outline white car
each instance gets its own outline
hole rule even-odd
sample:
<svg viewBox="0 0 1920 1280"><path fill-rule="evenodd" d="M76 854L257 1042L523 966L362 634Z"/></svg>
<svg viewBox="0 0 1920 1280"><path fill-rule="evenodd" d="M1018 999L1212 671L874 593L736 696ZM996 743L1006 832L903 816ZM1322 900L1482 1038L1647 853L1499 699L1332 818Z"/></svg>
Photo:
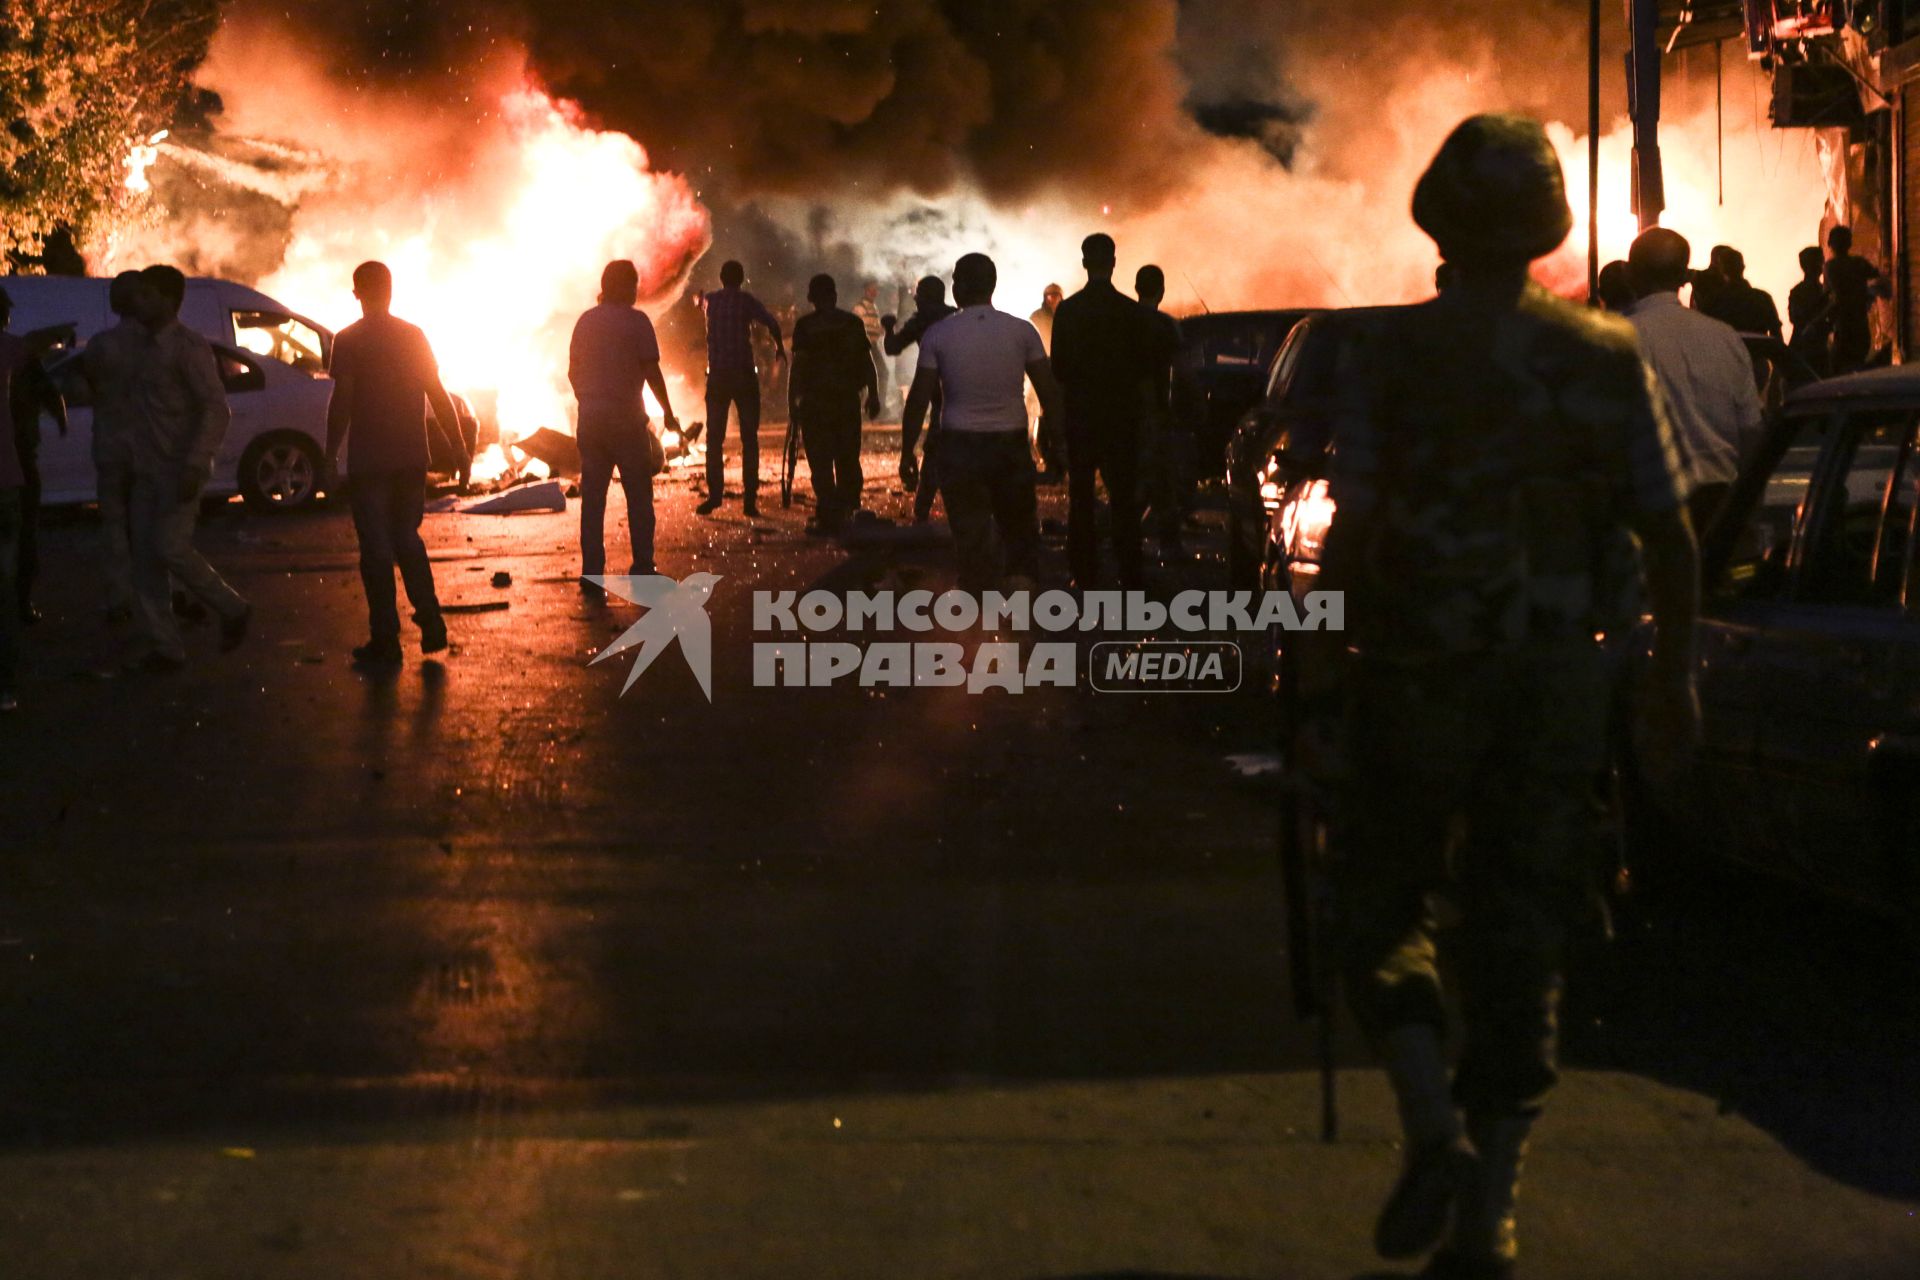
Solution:
<svg viewBox="0 0 1920 1280"><path fill-rule="evenodd" d="M226 280L190 279L180 319L213 342L233 417L216 459L208 493L217 497L239 493L253 506L288 510L310 504L319 493L331 381L326 375L334 335L262 293ZM64 436L45 426L40 461L46 504L90 503L97 495L92 457L90 391L73 366L74 354L54 355L48 369L67 399L70 431ZM15 275L0 280L13 303L12 329L21 333L59 324L72 324L80 344L116 322L108 305L109 279Z"/></svg>

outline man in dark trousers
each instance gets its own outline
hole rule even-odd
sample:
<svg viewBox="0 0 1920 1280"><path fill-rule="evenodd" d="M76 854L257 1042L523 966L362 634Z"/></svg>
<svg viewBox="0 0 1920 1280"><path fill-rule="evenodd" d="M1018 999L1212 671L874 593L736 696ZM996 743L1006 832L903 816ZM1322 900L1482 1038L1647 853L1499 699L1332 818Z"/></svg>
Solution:
<svg viewBox="0 0 1920 1280"><path fill-rule="evenodd" d="M1005 558L1006 583L1013 589L1033 591L1038 577L1039 539L1033 458L1027 435L1025 391L1030 382L1046 408L1056 409L1057 390L1038 334L1031 323L992 307L998 269L987 255L970 252L956 263L953 279L958 312L933 327L922 339L919 365L906 403L905 426L915 429L937 395L945 401L945 418L938 462L955 543L960 590L977 593L993 588L1001 578L992 559L996 533Z"/></svg>
<svg viewBox="0 0 1920 1280"><path fill-rule="evenodd" d="M863 479L861 468L861 393L864 388L866 417L876 420L880 411L878 366L861 317L838 308L836 283L831 275L819 274L810 281L807 298L815 310L796 321L793 331L788 413L800 426L816 497L816 515L807 528L810 533L833 534L860 508Z"/></svg>
<svg viewBox="0 0 1920 1280"><path fill-rule="evenodd" d="M1122 586L1131 590L1142 585L1140 466L1140 435L1157 343L1150 311L1113 287L1116 247L1110 236L1094 233L1083 241L1082 252L1089 283L1058 306L1053 327L1052 368L1062 388L1068 450L1069 492L1069 557L1075 586L1084 589L1096 585L1099 567L1096 479L1105 483L1114 553Z"/></svg>
<svg viewBox="0 0 1920 1280"><path fill-rule="evenodd" d="M1642 574L1656 629L1639 706L1641 762L1659 777L1674 778L1699 733L1693 641L1697 596L1695 548L1681 495L1679 452L1626 323L1559 299L1528 279L1529 263L1557 249L1573 224L1558 160L1542 127L1523 116L1474 116L1454 130L1417 186L1411 211L1457 274L1439 298L1397 311L1343 358L1341 437L1329 480L1336 508L1319 587L1344 593L1345 630L1301 634L1301 697L1311 727L1294 745L1295 760L1311 760L1328 721L1343 722L1346 766L1339 778L1341 965L1358 1022L1384 1060L1403 1126L1403 1172L1376 1224L1375 1247L1392 1259L1440 1249L1422 1274L1435 1280L1511 1280L1516 1265L1515 1195L1530 1128L1556 1078L1557 1016L1570 941L1602 921L1596 853L1602 835L1592 789L1607 760L1614 670L1595 633L1625 634L1639 619ZM1439 947L1448 949L1461 987L1465 1036L1456 1071L1448 1068ZM1460 922L1442 935L1431 902L1450 901Z"/></svg>
<svg viewBox="0 0 1920 1280"><path fill-rule="evenodd" d="M1182 526L1191 490L1193 444L1176 406L1176 362L1180 349L1180 330L1174 318L1159 309L1167 290L1163 270L1150 263L1135 273L1136 296L1148 313L1154 336L1142 437L1145 497L1153 513L1155 529L1163 554L1174 557L1184 553Z"/></svg>
<svg viewBox="0 0 1920 1280"><path fill-rule="evenodd" d="M418 627L423 654L445 651L449 643L425 547L420 535L429 453L425 414L429 404L441 431L460 439L460 429L451 398L443 387L427 336L417 327L391 315L393 284L390 270L380 262L366 262L354 270L353 287L364 317L336 335L331 367L334 389L328 415L328 460L331 467L344 444L348 447L350 505L360 549L360 571L369 611L370 639L352 651L355 664L370 668L393 668L401 664L394 573L397 562Z"/></svg>
<svg viewBox="0 0 1920 1280"><path fill-rule="evenodd" d="M37 536L42 489L38 455L41 438L40 419L43 411L54 419L61 437L69 433L64 399L39 362L53 331L44 330L12 340L5 358L12 364L6 411L22 479L16 549L14 599L0 606L15 608L21 625L34 625L41 617L30 600L39 565ZM4 332L11 316L12 300L0 289L0 332Z"/></svg>
<svg viewBox="0 0 1920 1280"><path fill-rule="evenodd" d="M914 517L917 524L928 523L938 486L936 455L942 415L942 399L936 390L928 410L923 465L916 461L914 450L919 434L919 421L903 416L900 467L900 476L904 487L915 494ZM958 311L947 303L944 281L934 275L921 279L915 289L916 312L904 324L896 326L895 316L882 317L885 355L895 357L922 341L930 327Z"/></svg>
<svg viewBox="0 0 1920 1280"><path fill-rule="evenodd" d="M712 514L722 505L724 490L724 441L729 409L737 410L742 454L742 505L747 516L757 516L759 422L761 413L760 382L750 329L757 324L771 335L775 362L786 360L780 323L756 297L743 289L746 274L740 261L727 261L720 269L721 289L705 294L702 300L707 322L707 497L696 509L700 515Z"/></svg>

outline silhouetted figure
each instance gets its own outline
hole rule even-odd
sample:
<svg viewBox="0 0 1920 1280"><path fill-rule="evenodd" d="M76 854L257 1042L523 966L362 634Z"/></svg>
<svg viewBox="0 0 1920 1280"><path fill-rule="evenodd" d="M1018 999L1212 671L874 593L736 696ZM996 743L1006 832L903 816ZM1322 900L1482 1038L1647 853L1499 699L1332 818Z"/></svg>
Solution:
<svg viewBox="0 0 1920 1280"><path fill-rule="evenodd" d="M1725 323L1740 333L1781 338L1781 323L1776 305L1771 295L1746 281L1743 255L1731 246L1719 245L1711 251L1711 275L1715 283L1703 299L1700 283L1696 279L1693 308Z"/></svg>
<svg viewBox="0 0 1920 1280"><path fill-rule="evenodd" d="M43 412L53 417L61 437L69 433L64 400L39 360L45 345L39 334L12 338L6 357L12 363L6 407L9 429L21 474L19 521L15 537L14 593L0 608L14 608L21 625L34 625L40 616L32 603L32 590L39 570L38 533L42 488L38 454L41 441L40 418ZM0 289L0 333L4 331L11 318L12 299Z"/></svg>
<svg viewBox="0 0 1920 1280"><path fill-rule="evenodd" d="M759 325L771 335L776 362L786 360L780 323L756 297L743 289L745 274L742 264L728 260L719 271L723 287L702 297L707 320L707 497L696 509L702 516L718 509L724 497L724 440L729 408L737 409L742 449L743 509L748 516L757 515L758 463L758 439L761 410L760 383L751 336L752 326Z"/></svg>
<svg viewBox="0 0 1920 1280"><path fill-rule="evenodd" d="M632 261L615 260L603 269L598 304L577 319L570 345L569 379L579 405L577 440L581 457L581 551L583 588L597 595L599 588L587 579L605 575L605 515L607 495L616 470L627 502L632 575L653 575L655 523L652 479L664 466L664 454L650 427L644 392L650 387L663 413L664 428L678 430L661 368L658 342L651 319L638 308L638 273Z"/></svg>
<svg viewBox="0 0 1920 1280"><path fill-rule="evenodd" d="M29 475L18 444L20 435L9 421L0 432L0 713L12 713L18 706L16 681L20 630L26 615L17 581L21 563L23 530L29 518L28 501L38 508L38 487L29 492ZM11 300L0 290L0 404L10 408L16 403L37 403L41 394L37 389L38 380L45 377L32 342L5 329L5 317L10 316Z"/></svg>
<svg viewBox="0 0 1920 1280"><path fill-rule="evenodd" d="M937 460L938 441L942 422L942 397L936 392L930 406L924 446L925 466L916 462L914 452L919 423L910 425L903 414L900 473L903 486L915 495L915 523L928 523L938 487ZM921 341L932 326L956 312L957 308L947 303L945 285L937 276L927 276L918 283L915 293L916 311L903 325L896 326L894 316L882 317L884 351L888 357L896 357Z"/></svg>
<svg viewBox="0 0 1920 1280"><path fill-rule="evenodd" d="M1826 241L1831 252L1825 264L1824 276L1827 293L1831 304L1831 368L1835 375L1850 372L1865 366L1872 352L1871 309L1874 299L1884 291L1883 276L1877 266L1852 252L1853 236L1849 226L1834 226L1829 233Z"/></svg>
<svg viewBox="0 0 1920 1280"><path fill-rule="evenodd" d="M1112 543L1122 585L1132 589L1143 582L1140 540L1141 498L1139 487L1140 430L1158 338L1148 310L1114 288L1115 247L1111 237L1095 233L1081 245L1089 283L1060 304L1055 317L1052 362L1063 393L1069 469L1069 551L1075 585L1086 589L1096 583L1099 565L1096 478L1106 485Z"/></svg>
<svg viewBox="0 0 1920 1280"><path fill-rule="evenodd" d="M145 427L139 408L139 378L153 345L152 335L138 319L152 304L139 271L119 273L109 288L109 304L119 322L89 339L79 358L79 367L90 388L92 405L92 446L101 534L101 561L109 624L124 641L134 617L131 525L129 517L139 441Z"/></svg>
<svg viewBox="0 0 1920 1280"><path fill-rule="evenodd" d="M884 356L882 346L884 331L881 322L881 311L878 300L879 284L869 281L864 287L862 298L854 305L852 313L860 320L870 349L870 355L877 371L877 384L883 413L890 411L893 390L893 381L889 362Z"/></svg>
<svg viewBox="0 0 1920 1280"><path fill-rule="evenodd" d="M955 264L953 280L959 311L930 328L921 338L919 366L907 400L903 425L915 433L937 394L945 403L938 466L949 521L954 535L960 589L977 593L993 588L1000 576L992 558L995 530L1005 554L1005 572L1010 588L1032 590L1038 579L1039 542L1034 467L1027 431L1025 388L1029 379L1050 412L1059 396L1038 333L1030 323L991 307L998 272L990 257L973 252Z"/></svg>
<svg viewBox="0 0 1920 1280"><path fill-rule="evenodd" d="M1630 247L1629 264L1638 301L1626 312L1664 395L1687 465L1687 500L1694 528L1704 532L1719 509L1741 467L1757 450L1763 430L1763 408L1755 385L1753 364L1744 342L1728 324L1680 305L1676 291L1688 281L1689 244L1679 233L1658 226L1642 233Z"/></svg>
<svg viewBox="0 0 1920 1280"><path fill-rule="evenodd" d="M1030 387L1028 397L1028 406L1035 443L1041 458L1040 484L1055 484L1063 480L1067 467L1067 454L1064 422L1041 413L1039 399ZM1042 305L1028 317L1042 339L1043 346L1051 356L1055 315L1064 295L1062 287L1056 283L1049 283L1043 291Z"/></svg>
<svg viewBox="0 0 1920 1280"><path fill-rule="evenodd" d="M816 498L816 513L808 532L833 534L859 509L864 481L861 469L861 394L864 389L866 418L877 419L880 410L878 361L859 317L837 307L837 286L829 274L814 275L806 295L815 310L794 322L788 413L800 426Z"/></svg>
<svg viewBox="0 0 1920 1280"><path fill-rule="evenodd" d="M1804 277L1790 291L1788 299L1788 318L1792 327L1789 348L1821 378L1830 371L1833 303L1823 280L1825 261L1819 246L1808 246L1799 251L1798 262Z"/></svg>
<svg viewBox="0 0 1920 1280"><path fill-rule="evenodd" d="M199 553L193 542L200 502L231 416L214 351L207 339L177 319L187 289L184 274L169 265L144 269L143 321L153 338L139 377L139 408L146 429L136 450L130 517L135 587L145 652L138 662L148 670L169 670L185 664L184 645L176 624L169 577L181 585L191 599L221 618L221 647L228 651L243 641L252 611L249 605Z"/></svg>
<svg viewBox="0 0 1920 1280"><path fill-rule="evenodd" d="M1435 1280L1510 1280L1518 1257L1516 1198L1531 1129L1558 1077L1558 1018L1570 950L1603 926L1593 851L1603 834L1592 782L1607 760L1616 670L1594 635L1635 624L1642 576L1656 625L1641 718L1647 768L1678 763L1699 731L1693 679L1696 561L1681 502L1675 445L1625 324L1553 297L1528 278L1529 264L1561 246L1573 222L1558 161L1543 128L1520 116L1474 116L1453 131L1416 187L1412 214L1460 276L1434 300L1392 311L1342 359L1343 421L1328 480L1336 511L1326 537L1320 587L1345 593L1347 630L1298 634L1288 641L1307 724L1289 756L1310 767L1333 724L1340 726L1345 765L1332 777L1341 821L1338 942L1355 1019L1384 1061L1401 1120L1403 1170L1375 1225L1375 1248L1391 1259L1436 1251L1422 1275ZM1445 1045L1456 1025L1465 1033L1452 1071Z"/></svg>
<svg viewBox="0 0 1920 1280"><path fill-rule="evenodd" d="M394 577L397 564L420 634L421 652L432 655L448 648L448 635L436 593L429 557L420 534L430 453L426 422L429 405L441 432L461 439L455 407L443 386L429 341L421 329L392 315L393 282L390 270L380 262L365 262L353 272L353 288L364 317L336 335L332 357L333 394L328 413L328 460L331 467L345 445L349 461L348 496L360 551L359 568L369 616L369 641L353 650L353 661L368 668L392 668L402 663Z"/></svg>
<svg viewBox="0 0 1920 1280"><path fill-rule="evenodd" d="M1602 308L1617 314L1625 312L1636 300L1631 278L1629 264L1623 260L1613 260L1604 265L1598 274L1596 285L1596 296Z"/></svg>
<svg viewBox="0 0 1920 1280"><path fill-rule="evenodd" d="M1164 272L1151 263L1138 269L1135 281L1137 300L1148 311L1155 341L1151 353L1142 438L1145 490L1162 553L1169 556L1184 554L1182 524L1192 483L1194 445L1175 409L1175 361L1180 349L1179 323L1159 309L1166 290Z"/></svg>

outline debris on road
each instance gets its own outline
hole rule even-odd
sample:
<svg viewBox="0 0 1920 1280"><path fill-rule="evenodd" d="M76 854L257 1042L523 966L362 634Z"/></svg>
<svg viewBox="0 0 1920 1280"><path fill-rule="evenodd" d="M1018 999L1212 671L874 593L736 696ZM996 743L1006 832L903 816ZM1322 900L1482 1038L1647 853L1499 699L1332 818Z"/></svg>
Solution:
<svg viewBox="0 0 1920 1280"><path fill-rule="evenodd" d="M437 512L453 511L462 514L482 514L503 515L534 511L564 512L567 508L565 488L556 480L544 480L515 486L495 495L462 505L445 500L432 504L430 509Z"/></svg>
<svg viewBox="0 0 1920 1280"><path fill-rule="evenodd" d="M497 571L492 575L491 585L496 588L505 588L511 586L513 581L510 573L506 571Z"/></svg>
<svg viewBox="0 0 1920 1280"><path fill-rule="evenodd" d="M511 606L510 601L493 601L441 604L441 613L446 614L473 614L508 610Z"/></svg>

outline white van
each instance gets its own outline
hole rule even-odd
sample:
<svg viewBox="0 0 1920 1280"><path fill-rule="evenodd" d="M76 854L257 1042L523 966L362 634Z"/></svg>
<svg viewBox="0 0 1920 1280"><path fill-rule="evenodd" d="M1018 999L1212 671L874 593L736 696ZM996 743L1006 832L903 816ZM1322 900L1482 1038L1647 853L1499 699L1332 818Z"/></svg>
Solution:
<svg viewBox="0 0 1920 1280"><path fill-rule="evenodd" d="M258 291L226 280L190 279L180 319L214 344L233 417L216 459L208 493L217 497L240 493L250 505L287 510L309 504L319 493L331 383L327 376L333 333ZM63 437L48 424L43 431L40 462L46 504L88 503L96 499L88 386L73 366L74 354L54 354L47 366L68 401L70 431ZM19 333L60 324L73 324L79 344L117 322L108 305L108 279L46 276L8 276L0 281L14 305L10 328Z"/></svg>

